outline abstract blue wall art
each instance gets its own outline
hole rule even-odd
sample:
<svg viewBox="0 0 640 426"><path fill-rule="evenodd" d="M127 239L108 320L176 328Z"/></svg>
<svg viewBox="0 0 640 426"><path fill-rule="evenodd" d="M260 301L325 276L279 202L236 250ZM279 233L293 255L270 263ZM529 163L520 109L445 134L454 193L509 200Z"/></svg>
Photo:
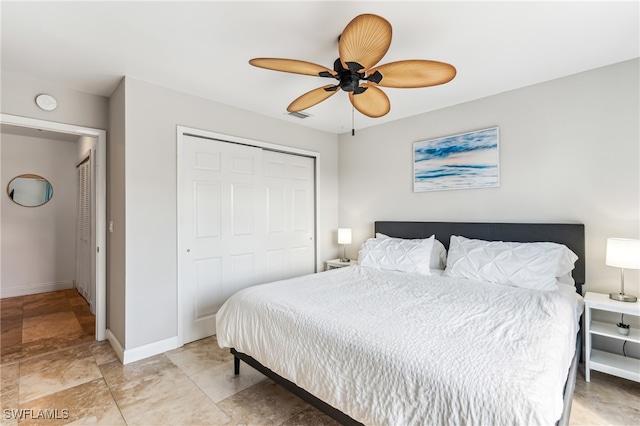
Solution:
<svg viewBox="0 0 640 426"><path fill-rule="evenodd" d="M415 142L413 148L414 174L414 192L499 187L499 127L494 127L486 129L424 141Z"/></svg>

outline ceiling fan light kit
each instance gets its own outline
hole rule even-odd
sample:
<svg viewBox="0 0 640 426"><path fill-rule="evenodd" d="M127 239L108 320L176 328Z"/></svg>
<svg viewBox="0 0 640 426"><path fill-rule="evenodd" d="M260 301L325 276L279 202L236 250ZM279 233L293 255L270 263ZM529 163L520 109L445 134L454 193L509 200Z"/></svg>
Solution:
<svg viewBox="0 0 640 426"><path fill-rule="evenodd" d="M427 60L403 60L374 67L384 56L390 47L392 32L391 24L382 17L371 14L362 14L353 19L345 28L339 39L339 58L334 61L333 69L309 62L291 59L269 58L254 58L248 62L254 66L277 71L336 79L339 83L326 85L310 91L297 98L288 106L287 111L293 113L309 108L327 99L342 90L348 93L353 107L361 113L372 118L382 117L390 111L390 102L386 94L378 87L401 88L416 88L433 86L447 83L455 77L457 71L452 65L442 62Z"/></svg>

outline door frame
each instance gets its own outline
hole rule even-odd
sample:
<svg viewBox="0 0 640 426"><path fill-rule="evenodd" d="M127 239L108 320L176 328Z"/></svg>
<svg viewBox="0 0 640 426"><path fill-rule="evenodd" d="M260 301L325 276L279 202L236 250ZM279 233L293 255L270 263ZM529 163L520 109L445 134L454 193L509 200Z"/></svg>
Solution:
<svg viewBox="0 0 640 426"><path fill-rule="evenodd" d="M321 222L319 205L320 185L320 153L318 152L244 138L178 125L176 142L177 162L176 184L177 216L177 248L176 252L177 286L178 346L184 345L184 326L182 301L183 301L181 277L180 253L183 248L181 244L182 227L180 219L181 215L181 182L184 139L185 135L250 146L283 153L304 156L314 158L314 212L315 218L314 229L315 251L315 272L322 270L319 239L320 231L319 227Z"/></svg>
<svg viewBox="0 0 640 426"><path fill-rule="evenodd" d="M68 124L6 114L0 114L0 123L4 124L83 136L95 137L97 140L95 152L95 163L96 189L94 210L95 236L94 247L96 283L95 293L96 315L95 339L101 341L106 339L106 218L106 130Z"/></svg>

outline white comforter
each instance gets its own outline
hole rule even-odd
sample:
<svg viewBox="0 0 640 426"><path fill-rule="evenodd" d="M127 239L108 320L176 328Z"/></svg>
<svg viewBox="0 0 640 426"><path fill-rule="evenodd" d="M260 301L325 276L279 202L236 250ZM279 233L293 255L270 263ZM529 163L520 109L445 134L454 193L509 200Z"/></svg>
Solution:
<svg viewBox="0 0 640 426"><path fill-rule="evenodd" d="M570 289L547 292L520 289L475 281L378 270L355 266L247 288L232 296L217 313L217 338L221 347L232 347L253 357L267 367L357 420L368 425L500 425L554 424L561 417L563 387L574 351L579 316L582 311L582 298Z"/></svg>

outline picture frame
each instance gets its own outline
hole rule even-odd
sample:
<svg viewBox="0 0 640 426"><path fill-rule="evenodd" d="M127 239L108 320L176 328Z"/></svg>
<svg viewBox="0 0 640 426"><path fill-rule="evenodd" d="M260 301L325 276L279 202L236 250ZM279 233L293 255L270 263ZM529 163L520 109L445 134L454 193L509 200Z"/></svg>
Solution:
<svg viewBox="0 0 640 426"><path fill-rule="evenodd" d="M413 146L413 192L421 192L500 187L499 160L499 127L492 127L459 134L415 142Z"/></svg>

